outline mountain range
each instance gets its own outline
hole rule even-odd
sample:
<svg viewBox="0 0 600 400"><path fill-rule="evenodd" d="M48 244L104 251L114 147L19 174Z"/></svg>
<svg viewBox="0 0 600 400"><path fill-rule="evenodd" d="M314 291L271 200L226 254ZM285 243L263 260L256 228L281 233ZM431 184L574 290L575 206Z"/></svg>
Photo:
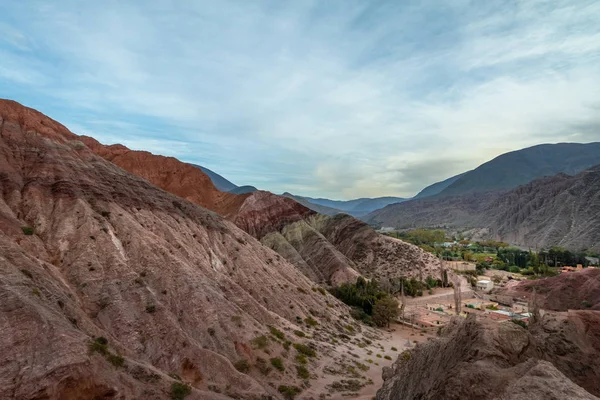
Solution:
<svg viewBox="0 0 600 400"><path fill-rule="evenodd" d="M489 237L527 247L538 248L549 247L557 245L576 250L600 250L600 164L572 176L562 173L550 177L540 178L507 191L469 192L461 195L445 196L436 196L409 201L377 210L365 218L374 225L406 229L418 227L441 228L462 232L473 237Z"/></svg>

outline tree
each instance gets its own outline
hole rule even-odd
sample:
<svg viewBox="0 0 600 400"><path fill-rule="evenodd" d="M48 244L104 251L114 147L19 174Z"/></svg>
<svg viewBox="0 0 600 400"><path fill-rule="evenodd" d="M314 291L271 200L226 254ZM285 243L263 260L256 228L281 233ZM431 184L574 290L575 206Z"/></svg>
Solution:
<svg viewBox="0 0 600 400"><path fill-rule="evenodd" d="M373 308L373 320L376 325L381 327L385 326L389 327L390 321L398 315L398 311L399 304L397 300L392 297L388 296L381 299L376 302Z"/></svg>

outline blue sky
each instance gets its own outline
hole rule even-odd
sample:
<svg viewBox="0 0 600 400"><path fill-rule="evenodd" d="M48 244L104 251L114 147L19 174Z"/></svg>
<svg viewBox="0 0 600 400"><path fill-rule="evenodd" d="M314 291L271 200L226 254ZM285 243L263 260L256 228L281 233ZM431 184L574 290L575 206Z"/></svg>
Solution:
<svg viewBox="0 0 600 400"><path fill-rule="evenodd" d="M475 167L500 153L541 143L600 141L600 1L349 1L217 1L151 0L143 1L9 0L0 5L0 97L13 99L47 114L79 134L91 135L104 143L122 143L134 149L143 149L204 165L239 185L252 184L265 190L342 199L388 195L411 196L427 185Z"/></svg>

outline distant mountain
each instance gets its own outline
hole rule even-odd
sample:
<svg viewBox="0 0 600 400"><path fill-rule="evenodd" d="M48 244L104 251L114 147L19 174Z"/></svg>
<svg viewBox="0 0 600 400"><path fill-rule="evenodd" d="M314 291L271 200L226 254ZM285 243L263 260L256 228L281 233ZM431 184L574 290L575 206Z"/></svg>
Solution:
<svg viewBox="0 0 600 400"><path fill-rule="evenodd" d="M205 174L209 176L214 186L219 190L223 192L228 192L234 189L238 188L238 186L234 184L225 178L211 170L205 167L195 164L191 164L202 170Z"/></svg>
<svg viewBox="0 0 600 400"><path fill-rule="evenodd" d="M408 200L404 198L395 197L361 198L347 201L337 200L333 200L322 198L318 198L302 197L308 202L315 205L323 206L343 212L352 215L356 217L360 217L391 204L399 203Z"/></svg>
<svg viewBox="0 0 600 400"><path fill-rule="evenodd" d="M432 196L437 195L464 175L469 172L467 172L451 177L443 181L435 183L425 188L418 193L414 198L420 198Z"/></svg>
<svg viewBox="0 0 600 400"><path fill-rule="evenodd" d="M503 154L462 175L439 193L440 196L448 196L479 192L502 190L508 190L530 182L535 179L562 173L573 175L593 166L600 162L600 142L584 144L572 143L543 144Z"/></svg>
<svg viewBox="0 0 600 400"><path fill-rule="evenodd" d="M250 185L238 186L233 183L222 176L211 170L205 167L194 164L190 164L196 167L203 171L210 179L215 187L222 192L229 192L235 194L245 194L254 192L258 190L256 187Z"/></svg>
<svg viewBox="0 0 600 400"><path fill-rule="evenodd" d="M250 185L247 185L243 186L237 187L229 191L229 193L238 194L243 194L250 193L254 192L258 190L256 187Z"/></svg>
<svg viewBox="0 0 600 400"><path fill-rule="evenodd" d="M290 198L301 204L306 207L321 214L330 215L335 215L340 213L344 213L344 211L337 209L312 203L305 198L301 196L297 196L292 194L288 192L286 192L282 194L282 196Z"/></svg>
<svg viewBox="0 0 600 400"><path fill-rule="evenodd" d="M365 219L369 224L403 229L422 227L439 227L462 231L469 230L474 234L484 237L491 237L519 245L538 248L558 245L575 250L586 249L600 251L600 164L573 176L561 173L552 177L541 178L508 191L496 191L481 193L467 193L460 196L436 196L413 200L385 207L370 214Z"/></svg>

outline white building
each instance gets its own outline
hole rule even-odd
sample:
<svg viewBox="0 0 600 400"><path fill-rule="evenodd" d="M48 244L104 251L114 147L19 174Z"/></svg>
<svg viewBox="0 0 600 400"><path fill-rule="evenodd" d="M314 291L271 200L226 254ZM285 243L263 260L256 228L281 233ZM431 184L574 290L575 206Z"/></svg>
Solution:
<svg viewBox="0 0 600 400"><path fill-rule="evenodd" d="M477 283L477 289L483 291L490 291L494 286L493 282L490 280L479 280Z"/></svg>

